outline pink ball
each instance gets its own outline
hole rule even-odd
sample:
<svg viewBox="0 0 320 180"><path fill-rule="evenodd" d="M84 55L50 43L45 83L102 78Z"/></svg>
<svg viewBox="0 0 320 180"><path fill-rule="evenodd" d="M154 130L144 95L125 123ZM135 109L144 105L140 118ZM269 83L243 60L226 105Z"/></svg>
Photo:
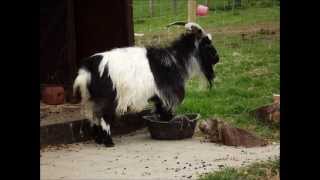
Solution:
<svg viewBox="0 0 320 180"><path fill-rule="evenodd" d="M208 7L203 5L198 5L196 13L197 16L206 16L208 13Z"/></svg>

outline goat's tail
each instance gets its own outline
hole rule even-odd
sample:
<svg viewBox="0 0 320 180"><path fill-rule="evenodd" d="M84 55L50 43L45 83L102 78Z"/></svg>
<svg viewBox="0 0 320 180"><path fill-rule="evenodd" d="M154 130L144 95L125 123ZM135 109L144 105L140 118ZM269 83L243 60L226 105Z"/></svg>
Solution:
<svg viewBox="0 0 320 180"><path fill-rule="evenodd" d="M90 94L88 90L88 86L91 80L91 73L89 72L85 69L80 69L76 78L73 85L73 94L76 95L80 92L80 94L82 101L86 101L90 98Z"/></svg>

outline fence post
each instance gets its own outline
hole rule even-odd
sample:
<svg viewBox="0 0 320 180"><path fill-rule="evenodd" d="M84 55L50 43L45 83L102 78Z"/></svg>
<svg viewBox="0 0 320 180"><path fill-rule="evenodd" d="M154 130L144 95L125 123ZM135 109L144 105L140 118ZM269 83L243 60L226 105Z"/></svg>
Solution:
<svg viewBox="0 0 320 180"><path fill-rule="evenodd" d="M196 0L188 0L188 22L196 22L196 4L197 6Z"/></svg>
<svg viewBox="0 0 320 180"><path fill-rule="evenodd" d="M173 7L174 14L177 14L177 0L172 0L173 5L172 3Z"/></svg>
<svg viewBox="0 0 320 180"><path fill-rule="evenodd" d="M154 9L155 5L154 0L149 0L149 13L150 17L153 17L154 15Z"/></svg>

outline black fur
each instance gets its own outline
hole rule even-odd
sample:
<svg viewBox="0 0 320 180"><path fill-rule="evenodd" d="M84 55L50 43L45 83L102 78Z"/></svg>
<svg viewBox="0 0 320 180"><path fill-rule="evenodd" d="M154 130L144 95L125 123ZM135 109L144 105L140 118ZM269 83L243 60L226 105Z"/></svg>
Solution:
<svg viewBox="0 0 320 180"><path fill-rule="evenodd" d="M165 117L161 119L172 117L172 108L181 103L185 96L185 82L188 76L188 66L191 62L190 56L194 56L199 60L200 67L208 81L211 88L214 75L213 65L219 61L218 55L210 40L206 37L199 39L197 34L187 33L180 36L180 38L173 42L171 46L163 48L147 47L147 57L157 86L163 98L165 98L167 102L169 102L168 106L164 106L164 104L158 96L151 99L156 104L156 112L160 114L160 117ZM196 43L200 43L198 47L195 46Z"/></svg>
<svg viewBox="0 0 320 180"><path fill-rule="evenodd" d="M159 114L162 120L171 120L173 116L173 109L182 102L185 96L185 83L189 75L188 69L191 64L192 56L194 56L197 60L203 73L211 86L214 75L214 71L213 66L219 61L219 57L209 38L199 33L186 33L182 35L169 46L164 48L154 47L147 47L147 57L160 97L155 94L150 100L155 103L156 113ZM96 55L83 60L81 69L83 68L89 71L91 75L91 82L87 85L91 98L95 105L94 109L95 117L100 119L103 117L107 124L112 124L116 114L117 101L116 98L117 92L113 88L113 83L109 76L109 71L107 66L105 66L104 72L101 78L98 67L104 56ZM113 146L113 142L111 136L104 131L101 126L93 126L95 141L99 144L104 144L107 146Z"/></svg>
<svg viewBox="0 0 320 180"><path fill-rule="evenodd" d="M199 58L200 66L201 69L208 81L210 86L209 85L210 89L212 86L212 82L215 76L214 70L213 67L215 64L219 62L219 56L215 48L212 44L208 37L202 38L199 44L199 49L198 54Z"/></svg>
<svg viewBox="0 0 320 180"><path fill-rule="evenodd" d="M115 116L115 110L117 105L116 96L116 90L113 89L113 84L111 78L110 80L107 65L101 78L100 75L97 67L98 67L100 63L104 56L99 55L95 55L83 60L82 66L81 68L87 69L91 74L91 82L87 85L90 95L91 95L90 100L95 103L94 112L97 118L100 119L103 117L107 124L113 123ZM102 143L108 146L112 146L113 142L111 136L106 134L103 130L101 126L94 126L93 131L94 129L94 135L96 143Z"/></svg>

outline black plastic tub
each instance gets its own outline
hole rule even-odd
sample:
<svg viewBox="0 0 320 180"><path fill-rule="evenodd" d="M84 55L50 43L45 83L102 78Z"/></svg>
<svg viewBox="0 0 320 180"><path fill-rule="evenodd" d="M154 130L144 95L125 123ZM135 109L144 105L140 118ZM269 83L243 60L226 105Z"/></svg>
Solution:
<svg viewBox="0 0 320 180"><path fill-rule="evenodd" d="M174 140L181 139L190 138L193 136L197 121L200 117L200 114L193 113L193 114L178 115L173 118L172 120L168 121L160 121L159 116L155 115L147 116L142 117L147 120L147 125L152 138L154 139L165 140Z"/></svg>

